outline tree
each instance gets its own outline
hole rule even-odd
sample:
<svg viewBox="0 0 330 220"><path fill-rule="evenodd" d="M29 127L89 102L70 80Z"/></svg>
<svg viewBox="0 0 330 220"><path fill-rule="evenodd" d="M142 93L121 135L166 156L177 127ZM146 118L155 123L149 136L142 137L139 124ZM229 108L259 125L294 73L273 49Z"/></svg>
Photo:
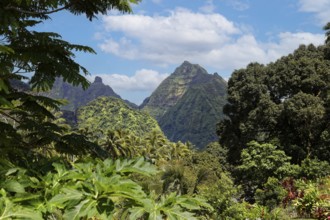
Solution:
<svg viewBox="0 0 330 220"><path fill-rule="evenodd" d="M96 53L89 47L70 43L61 39L59 34L52 32L38 32L33 29L40 23L50 19L49 15L61 11L67 11L76 15L84 14L90 21L99 14L104 14L111 9L117 9L122 12L131 12L130 3L136 3L140 0L98 0L94 1L86 0L79 1L71 0L47 0L41 1L19 0L4 0L0 2L0 133L2 134L0 138L0 151L15 148L29 150L36 147L41 147L46 143L54 142L61 143L62 149L68 150L67 147L74 143L81 145L82 136L77 135L65 136L60 135L61 129L44 119L50 118L54 120L54 117L46 107L56 110L61 103L47 98L35 95L25 91L20 91L13 87L11 83L14 80L19 80L28 79L27 74L32 74L30 81L31 88L38 91L42 90L46 90L52 87L56 77L62 77L64 81L68 82L74 85L82 85L85 89L89 84L87 80L79 73L88 74L88 71L82 66L74 61L74 51L79 51L91 53ZM26 137L33 135L34 139L33 142L28 141Z"/></svg>
<svg viewBox="0 0 330 220"><path fill-rule="evenodd" d="M232 76L228 82L228 95L227 99L228 103L224 106L223 113L229 117L223 120L218 126L218 134L220 134L220 144L224 144L229 149L228 160L233 163L239 159L240 155L240 151L243 144L255 139L256 134L258 133L258 129L249 129L252 125L248 127L249 117L249 113L257 107L262 97L267 91L267 87L263 83L265 78L264 71L265 67L257 63L252 63L245 69L238 70L233 73Z"/></svg>
<svg viewBox="0 0 330 220"><path fill-rule="evenodd" d="M329 109L330 87L330 61L324 58L324 46L316 47L312 45L306 46L302 45L293 53L265 66L258 64L250 64L245 68L234 72L228 83L228 103L224 108L224 112L228 117L219 124L218 129L221 144L228 148L229 152L228 157L229 162L233 164L239 164L241 151L248 142L255 140L261 143L274 143L289 156L291 156L293 162L299 163L308 156L317 157L322 160L329 160L330 156L329 143L329 123L330 113Z"/></svg>
<svg viewBox="0 0 330 220"><path fill-rule="evenodd" d="M284 151L276 149L276 146L269 144L260 144L256 142L250 142L247 147L248 148L243 149L241 157L242 159L242 164L237 167L237 179L240 184L242 184L248 201L253 201L253 197L256 190L262 188L267 181L269 177L274 177L281 181L285 177L299 174L298 173L298 169L290 164L290 157L286 156Z"/></svg>
<svg viewBox="0 0 330 220"><path fill-rule="evenodd" d="M326 39L325 43L326 43L325 55L327 59L330 59L330 22L329 22L322 28L326 31L325 36L326 34Z"/></svg>

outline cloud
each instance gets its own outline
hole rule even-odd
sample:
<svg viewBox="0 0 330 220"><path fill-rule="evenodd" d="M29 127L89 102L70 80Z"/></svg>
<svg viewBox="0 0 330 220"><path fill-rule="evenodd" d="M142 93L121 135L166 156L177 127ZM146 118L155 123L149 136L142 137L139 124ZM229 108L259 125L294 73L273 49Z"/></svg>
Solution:
<svg viewBox="0 0 330 220"><path fill-rule="evenodd" d="M299 10L303 12L305 12L314 13L318 21L319 22L320 22L322 26L329 22L330 6L330 1L328 0L299 0Z"/></svg>
<svg viewBox="0 0 330 220"><path fill-rule="evenodd" d="M96 74L88 77L89 81L93 81L95 76L99 76L103 79L103 83L110 86L116 92L130 91L137 92L135 91L142 92L146 92L144 91L150 92L154 90L161 82L163 80L169 75L167 74L160 74L159 72L152 70L146 69L143 69L136 71L134 75L130 76L129 76L122 74Z"/></svg>
<svg viewBox="0 0 330 220"><path fill-rule="evenodd" d="M100 48L104 51L128 59L139 59L150 60L162 64L171 63L175 63L183 61L185 57L199 56L212 50L216 45L219 46L223 45L231 40L231 36L239 34L240 30L230 21L220 14L209 14L195 13L182 9L172 10L168 16L125 15L115 15L105 16L103 19L105 31L113 33L116 32L123 33L120 39L109 38L101 43Z"/></svg>
<svg viewBox="0 0 330 220"><path fill-rule="evenodd" d="M279 43L270 43L264 46L267 51L267 56L269 60L270 61L274 60L282 56L291 52L296 49L299 45L303 44L307 45L311 43L315 44L316 45L320 45L324 43L325 38L323 34L314 34L306 32L290 33L292 32L283 32L278 35L279 41Z"/></svg>
<svg viewBox="0 0 330 220"><path fill-rule="evenodd" d="M176 9L165 16L129 15L115 15L105 16L103 19L104 31L113 33L120 34L120 38L111 37L105 40L100 44L100 48L105 52L110 53L123 58L134 60L144 60L151 61L160 65L177 64L185 60L197 63L203 66L210 66L228 74L235 69L244 67L251 62L256 62L267 63L291 52L301 44L306 44L313 43L317 45L324 43L324 36L321 34L315 34L304 32L295 33L289 32L280 33L270 41L262 42L249 32L220 14L212 13L195 13L185 9Z"/></svg>

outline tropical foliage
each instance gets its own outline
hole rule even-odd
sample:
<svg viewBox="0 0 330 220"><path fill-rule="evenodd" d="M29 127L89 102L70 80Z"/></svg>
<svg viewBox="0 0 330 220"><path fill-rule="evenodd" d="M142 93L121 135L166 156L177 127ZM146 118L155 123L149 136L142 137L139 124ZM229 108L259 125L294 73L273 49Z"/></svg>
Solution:
<svg viewBox="0 0 330 220"><path fill-rule="evenodd" d="M161 132L161 130L156 120L145 113L133 109L127 104L123 101L117 98L111 97L99 97L91 102L85 106L81 107L78 111L77 115L78 121L78 128L83 129L87 129L92 131L99 130L127 130L131 133L138 136L143 137L145 134L154 130Z"/></svg>
<svg viewBox="0 0 330 220"><path fill-rule="evenodd" d="M312 45L306 46L302 45L293 53L265 66L257 63L252 63L245 69L238 70L234 72L228 83L228 103L224 108L224 113L229 117L220 123L218 130L220 137L220 142L228 148L229 152L228 156L229 160L232 164L237 164L240 160L240 155L243 148L251 141L255 140L262 143L272 143L276 145L288 155L294 163L299 163L307 157L315 157L329 162L329 107L330 61L324 58L324 46L316 47Z"/></svg>
<svg viewBox="0 0 330 220"><path fill-rule="evenodd" d="M131 12L130 4L138 1L115 1L111 0L103 1L86 1L82 2L59 0L36 1L18 0L5 0L0 2L0 87L0 129L1 135L0 139L1 153L15 158L19 153L14 149L19 149L25 151L23 155L29 154L34 149L47 148L51 145L61 152L84 153L88 150L84 137L75 133L69 134L61 127L49 121L55 118L49 109L57 109L61 102L12 88L11 81L28 79L27 75L32 74L30 81L31 88L40 91L46 90L52 87L56 77L62 77L64 81L87 88L89 82L79 73L88 74L88 71L74 60L74 52L79 51L91 53L95 53L93 49L89 47L70 43L62 39L59 34L51 32L39 32L34 30L38 24L50 19L50 14L65 10L76 15L84 14L90 21L98 14L104 14L110 9L117 9L123 12Z"/></svg>
<svg viewBox="0 0 330 220"><path fill-rule="evenodd" d="M245 69L235 71L228 85L228 103L224 110L228 117L219 124L220 143L210 143L203 151L196 151L191 143L172 142L167 139L151 117L135 112L123 102L112 98L100 98L80 110L79 129L72 129L63 118L63 113L58 111L62 102L41 96L37 92L49 89L59 76L66 82L86 88L89 82L79 73L89 73L86 69L74 61L74 51L94 52L91 48L66 42L56 33L34 32L35 26L49 18L49 14L64 10L77 15L84 14L90 21L98 14L103 14L110 9L117 9L122 12L131 12L130 4L139 2L134 0L122 1L109 0L83 1L49 0L44 1L4 0L0 2L0 168L0 219L155 219L286 219L299 217L321 219L329 219L330 215L329 84L329 32L324 46L302 46L293 53L269 65L251 64ZM203 73L195 75L197 70L185 62L182 69L192 81L204 77ZM22 81L29 74L33 75L27 87ZM107 114L107 110L117 112L116 120ZM196 91L194 98L202 97ZM329 24L324 28L329 31ZM193 99L190 95L186 100Z"/></svg>

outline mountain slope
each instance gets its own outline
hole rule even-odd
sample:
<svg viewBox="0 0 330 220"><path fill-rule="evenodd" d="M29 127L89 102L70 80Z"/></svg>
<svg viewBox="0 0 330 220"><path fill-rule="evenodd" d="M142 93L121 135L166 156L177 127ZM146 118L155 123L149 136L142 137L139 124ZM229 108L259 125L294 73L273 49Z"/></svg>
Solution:
<svg viewBox="0 0 330 220"><path fill-rule="evenodd" d="M137 109L134 109L122 100L117 98L111 97L99 97L88 104L78 109L77 113L78 123L78 128L86 128L91 131L96 131L94 130L100 129L104 131L109 130L115 130L119 129L123 130L128 130L134 134L140 137L144 136L145 134L154 130L161 130L156 120L147 114L142 112Z"/></svg>
<svg viewBox="0 0 330 220"><path fill-rule="evenodd" d="M176 69L174 73L173 73L162 82L152 94L150 97L145 100L140 107L146 111L158 120L165 114L165 112L175 105L182 97L190 86L190 84L196 81L196 76L203 74L207 74L206 70L202 68L198 65L191 65L188 61L184 61L182 65Z"/></svg>
<svg viewBox="0 0 330 220"><path fill-rule="evenodd" d="M143 110L148 112L155 117L166 136L172 141L189 141L199 148L203 148L207 144L217 139L216 132L216 125L223 117L222 109L226 102L226 91L227 85L225 81L216 73L212 75L207 73L207 71L198 65L185 61L181 66L176 69L174 73L164 80L161 84L149 98L144 101Z"/></svg>
<svg viewBox="0 0 330 220"><path fill-rule="evenodd" d="M61 107L62 110L72 111L76 111L80 106L83 106L100 96L109 96L113 97L120 98L120 96L114 92L110 86L103 84L101 77L95 77L95 79L86 90L83 90L82 87L75 87L59 78L56 80L51 90L44 94L52 98L59 99L64 99L68 100L68 104ZM133 107L136 105L127 101L125 101Z"/></svg>

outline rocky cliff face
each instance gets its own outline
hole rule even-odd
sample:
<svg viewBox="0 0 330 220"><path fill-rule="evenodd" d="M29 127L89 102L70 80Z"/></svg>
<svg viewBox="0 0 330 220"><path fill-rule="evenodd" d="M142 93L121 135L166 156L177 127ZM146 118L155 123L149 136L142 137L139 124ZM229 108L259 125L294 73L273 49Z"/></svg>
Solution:
<svg viewBox="0 0 330 220"><path fill-rule="evenodd" d="M205 69L198 65L185 61L181 66L177 68L173 74L163 81L150 97L145 100L141 107L145 111L156 118L166 136L172 141L190 141L199 148L203 148L208 143L217 139L216 132L216 125L223 116L222 109L226 101L226 95L227 83L216 73L212 75L207 73Z"/></svg>

